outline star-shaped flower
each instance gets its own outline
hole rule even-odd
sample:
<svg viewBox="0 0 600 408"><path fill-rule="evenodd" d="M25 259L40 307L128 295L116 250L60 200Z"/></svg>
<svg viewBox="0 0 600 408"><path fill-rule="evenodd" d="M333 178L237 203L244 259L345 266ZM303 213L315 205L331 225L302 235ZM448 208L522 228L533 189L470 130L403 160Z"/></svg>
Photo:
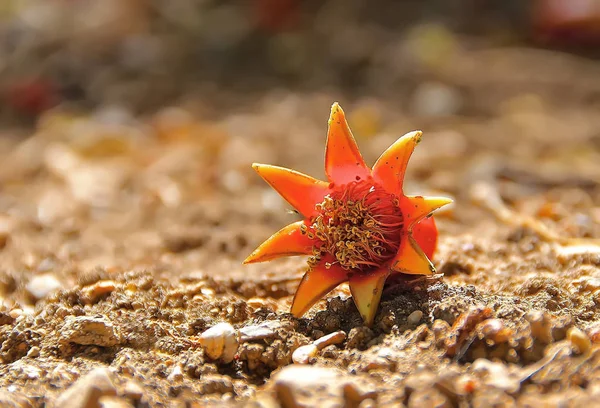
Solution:
<svg viewBox="0 0 600 408"><path fill-rule="evenodd" d="M403 192L403 181L408 161L415 147L421 141L422 131L413 131L403 136L384 152L371 169L365 164L340 106L334 102L330 115L325 157L325 171L329 181L325 182L286 168L255 163L252 168L303 216L304 220L290 224L273 235L257 248L243 263L262 262L285 256L310 255L308 269L301 281L292 304L291 313L298 318L325 295L341 283L348 281L354 302L366 324L372 325L385 281L393 273L429 275L436 271L430 260L436 249L438 231L431 214L437 209L453 201L447 198L439 197L407 196Z"/></svg>

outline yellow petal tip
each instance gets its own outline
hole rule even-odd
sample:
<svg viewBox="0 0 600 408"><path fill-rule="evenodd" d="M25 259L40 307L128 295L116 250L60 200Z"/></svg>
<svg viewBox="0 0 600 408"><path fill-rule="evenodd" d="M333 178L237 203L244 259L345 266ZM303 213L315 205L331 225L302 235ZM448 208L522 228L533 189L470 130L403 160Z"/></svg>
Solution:
<svg viewBox="0 0 600 408"><path fill-rule="evenodd" d="M340 116L344 117L344 112L338 102L334 102L332 105L331 110L329 122L330 123L335 119L333 118L337 115L342 115Z"/></svg>

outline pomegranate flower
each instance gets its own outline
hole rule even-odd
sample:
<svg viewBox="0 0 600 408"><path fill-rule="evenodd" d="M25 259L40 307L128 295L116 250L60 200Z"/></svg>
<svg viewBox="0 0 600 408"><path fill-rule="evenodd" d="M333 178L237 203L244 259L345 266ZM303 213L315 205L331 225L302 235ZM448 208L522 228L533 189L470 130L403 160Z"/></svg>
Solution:
<svg viewBox="0 0 600 408"><path fill-rule="evenodd" d="M288 225L261 244L243 263L252 263L266 261L285 256L309 255L308 268L300 283L293 300L291 313L299 318L326 294L340 284L347 281L355 304L365 323L371 326L377 310L385 281L393 273L429 275L436 271L430 260L436 248L437 240L437 229L431 214L437 209L451 202L449 198L437 197L408 196L403 193L403 180L408 161L415 147L420 141L422 132L414 131L403 136L384 152L371 169L365 164L340 106L334 102L330 115L325 157L325 171L329 182L324 182L290 169L255 163L252 168L303 216L304 220Z"/></svg>

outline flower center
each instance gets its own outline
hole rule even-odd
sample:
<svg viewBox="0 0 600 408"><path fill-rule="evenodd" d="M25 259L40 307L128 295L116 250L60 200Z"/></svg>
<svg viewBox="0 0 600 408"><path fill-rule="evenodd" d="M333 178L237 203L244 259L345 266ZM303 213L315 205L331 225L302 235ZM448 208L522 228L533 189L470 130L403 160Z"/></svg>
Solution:
<svg viewBox="0 0 600 408"><path fill-rule="evenodd" d="M315 206L319 214L311 219L312 225L303 225L302 232L315 241L312 255L309 259L309 265L312 267L324 260L327 268L334 264L339 264L342 268L356 272L367 272L371 269L379 267L396 254L400 244L401 230L403 226L403 216L399 206L398 198L387 192L380 186L370 181L358 180L339 187L326 196L322 202Z"/></svg>

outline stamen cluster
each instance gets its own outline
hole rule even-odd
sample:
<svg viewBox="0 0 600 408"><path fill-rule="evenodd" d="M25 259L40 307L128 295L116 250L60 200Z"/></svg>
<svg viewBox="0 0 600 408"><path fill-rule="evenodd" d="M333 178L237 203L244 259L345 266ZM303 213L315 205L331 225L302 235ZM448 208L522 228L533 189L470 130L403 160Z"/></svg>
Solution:
<svg viewBox="0 0 600 408"><path fill-rule="evenodd" d="M377 268L395 255L399 247L403 218L398 199L371 181L359 180L339 187L326 196L322 202L315 206L319 214L311 219L312 224L301 226L301 232L315 241L312 255L309 259L309 266L313 267L324 259L326 267L338 263L343 269L354 272L367 272L373 268Z"/></svg>

